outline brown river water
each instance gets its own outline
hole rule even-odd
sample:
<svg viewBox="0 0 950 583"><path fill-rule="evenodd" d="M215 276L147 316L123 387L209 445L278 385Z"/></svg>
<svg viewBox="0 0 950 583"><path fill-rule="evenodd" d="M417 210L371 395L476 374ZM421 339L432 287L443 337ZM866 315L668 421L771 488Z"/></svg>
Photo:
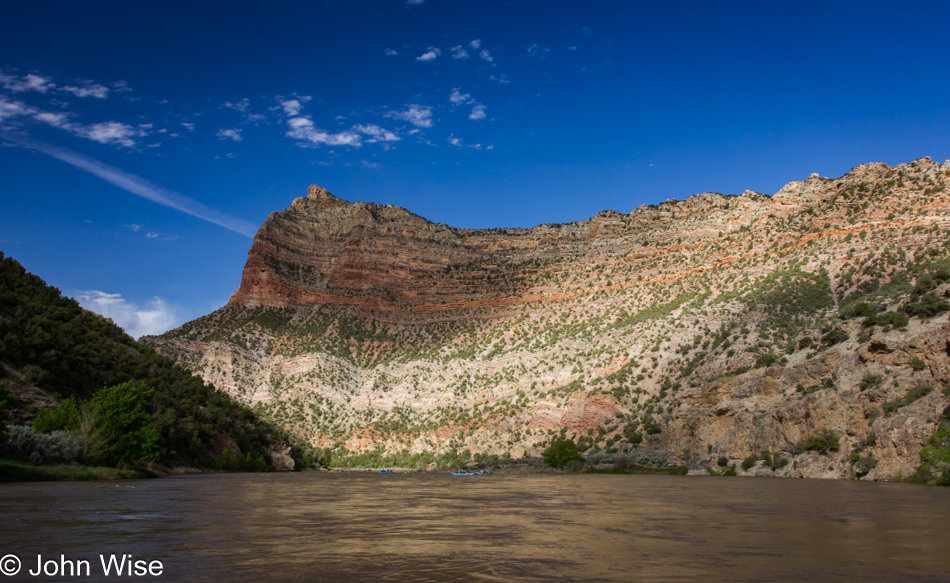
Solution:
<svg viewBox="0 0 950 583"><path fill-rule="evenodd" d="M0 486L0 555L17 555L23 566L18 574L0 581L288 581L292 582L409 581L888 581L950 582L950 488L843 481L668 476L531 474L458 477L444 474L391 475L307 472L287 474L222 474L120 482L9 484ZM99 555L131 555L133 561L161 561L161 575L105 576ZM63 560L90 563L80 576L70 576ZM37 571L38 553L51 574ZM1 567L10 568L13 560L4 557Z"/></svg>

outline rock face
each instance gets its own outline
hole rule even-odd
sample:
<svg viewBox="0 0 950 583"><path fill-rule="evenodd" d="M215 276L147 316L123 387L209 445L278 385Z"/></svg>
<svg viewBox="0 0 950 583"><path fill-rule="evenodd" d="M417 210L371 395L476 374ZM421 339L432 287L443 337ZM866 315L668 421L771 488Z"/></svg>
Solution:
<svg viewBox="0 0 950 583"><path fill-rule="evenodd" d="M867 164L836 180L813 176L769 196L748 192L734 197L708 193L622 213L610 211L577 223L521 229L468 230L432 223L399 207L342 201L316 185L284 211L272 213L254 238L239 288L223 309L149 341L155 348L241 400L259 408L318 448L334 448L337 457L370 452L407 455L536 456L559 435L573 437L586 452L665 448L672 459L694 466L769 452L768 469L760 461L745 471L789 476L897 479L912 473L946 403L950 364L946 299L950 273L948 167L925 158L906 165ZM830 449L816 446L816 438L833 434L838 440Z"/></svg>

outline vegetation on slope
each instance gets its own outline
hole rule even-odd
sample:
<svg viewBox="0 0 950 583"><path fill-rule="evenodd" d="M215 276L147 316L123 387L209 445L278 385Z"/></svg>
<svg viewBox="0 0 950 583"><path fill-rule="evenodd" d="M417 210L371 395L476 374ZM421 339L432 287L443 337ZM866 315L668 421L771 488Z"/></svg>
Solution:
<svg viewBox="0 0 950 583"><path fill-rule="evenodd" d="M59 402L58 409L21 409L17 415L26 420L36 415L35 434L48 436L41 438L19 429L20 449L14 443L6 448L15 452L63 431L81 442L86 460L108 464L154 462L176 465L206 466L215 463L215 439L232 442L243 452L261 457L277 434L250 410L169 361L144 344L133 340L111 321L86 310L35 275L28 273L18 262L0 253L0 376L0 381L24 395L38 395L48 402ZM44 459L38 448L29 446L38 461Z"/></svg>

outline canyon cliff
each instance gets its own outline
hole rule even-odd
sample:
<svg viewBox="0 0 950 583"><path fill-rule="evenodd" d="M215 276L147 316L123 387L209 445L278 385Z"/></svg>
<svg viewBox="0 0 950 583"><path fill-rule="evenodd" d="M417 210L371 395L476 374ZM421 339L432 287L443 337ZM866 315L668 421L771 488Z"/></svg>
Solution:
<svg viewBox="0 0 950 583"><path fill-rule="evenodd" d="M665 450L670 461L698 471L722 471L722 461L743 472L769 475L897 480L917 472L921 451L946 422L950 374L950 231L950 166L926 158L894 167L879 163L862 165L836 180L817 176L790 183L771 196L747 191L740 195L703 194L621 213L610 210L576 223L521 229L466 230L433 223L399 207L341 200L317 185L283 211L272 213L255 236L239 287L226 307L163 335L146 339L155 349L320 448L332 449L337 458L362 454L534 457L559 436L574 438L586 454Z"/></svg>

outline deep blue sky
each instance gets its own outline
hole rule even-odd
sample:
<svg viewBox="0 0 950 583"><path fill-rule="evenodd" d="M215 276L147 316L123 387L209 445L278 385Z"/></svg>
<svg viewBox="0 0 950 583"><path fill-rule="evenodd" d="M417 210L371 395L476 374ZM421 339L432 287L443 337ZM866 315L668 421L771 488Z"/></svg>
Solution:
<svg viewBox="0 0 950 583"><path fill-rule="evenodd" d="M607 208L628 212L640 205L709 191L737 193L747 189L770 193L813 172L835 177L864 162L902 163L928 155L940 161L950 157L950 45L943 2L656 3L605 1L328 0L321 2L47 2L5 1L0 31L0 249L84 305L109 315L133 334L159 332L222 306L237 286L255 226L316 182L344 199L401 205L431 220L461 227L525 226L581 220Z"/></svg>

